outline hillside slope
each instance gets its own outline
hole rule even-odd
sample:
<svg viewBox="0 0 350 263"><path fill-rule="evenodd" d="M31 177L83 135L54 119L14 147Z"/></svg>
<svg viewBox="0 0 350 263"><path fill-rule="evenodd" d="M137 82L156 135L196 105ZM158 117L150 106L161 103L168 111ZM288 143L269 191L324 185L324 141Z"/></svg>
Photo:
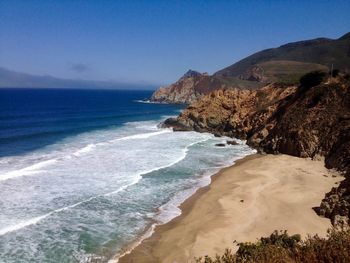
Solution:
<svg viewBox="0 0 350 263"><path fill-rule="evenodd" d="M263 72L265 68L263 63L275 61L290 61L291 64L295 61L302 63L309 63L310 67L315 67L310 64L316 64L326 66L329 70L333 64L334 68L344 71L350 71L350 32L337 39L333 40L334 39L320 38L286 44L276 48L267 49L256 53L245 58L230 66L218 71L214 74L215 76L238 77L244 79L248 79L253 75L249 72L256 72L258 67L259 71L260 79L254 79L260 81L264 78ZM269 71L271 75L275 72Z"/></svg>

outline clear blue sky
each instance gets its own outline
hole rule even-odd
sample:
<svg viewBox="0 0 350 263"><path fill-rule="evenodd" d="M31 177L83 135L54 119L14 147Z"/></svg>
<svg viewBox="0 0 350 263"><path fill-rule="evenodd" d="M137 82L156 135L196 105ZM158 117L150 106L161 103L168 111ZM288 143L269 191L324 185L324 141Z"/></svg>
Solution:
<svg viewBox="0 0 350 263"><path fill-rule="evenodd" d="M33 1L0 0L0 66L13 70L34 74L71 78L156 83L163 84L173 82L188 69L212 73L241 59L254 52L289 42L320 37L337 38L350 30L350 1L199 1L106 1L51 0Z"/></svg>

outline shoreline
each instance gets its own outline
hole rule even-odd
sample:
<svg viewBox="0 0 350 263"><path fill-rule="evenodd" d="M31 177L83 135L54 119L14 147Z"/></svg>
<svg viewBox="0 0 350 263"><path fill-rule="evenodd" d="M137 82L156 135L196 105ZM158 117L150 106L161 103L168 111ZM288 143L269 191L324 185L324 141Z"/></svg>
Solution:
<svg viewBox="0 0 350 263"><path fill-rule="evenodd" d="M314 199L312 204L320 202L326 192L339 180L338 173L325 169L323 161L316 161L283 155L270 155L252 154L236 161L230 166L223 169L211 176L211 183L199 189L179 206L182 213L167 223L155 226L151 235L139 242L122 256L113 260L121 263L132 262L193 262L194 257L209 255L213 256L217 253L222 253L225 248L233 248L233 240L240 242L253 241L262 236L268 235L275 229L281 230L287 229L292 234L300 233L303 237L307 234L317 234L324 236L331 224L329 219L319 217L312 209L301 211L296 211L299 215L308 214L301 217L300 221L307 225L291 223L285 224L284 228L278 228L279 224L273 224L268 231L261 224L254 222L259 219L261 213L252 207L249 208L257 214L247 213L243 210L239 211L241 206L245 207L248 202L260 202L258 196L249 201L254 195L250 190L264 195L266 189L277 183L275 178L262 185L252 185L248 186L249 191L245 193L244 199L239 199L242 193L238 193L240 188L240 184L250 184L261 179L259 174L244 174L242 178L241 174L230 175L234 173L257 169L250 164L263 164L269 162L266 167L267 171L276 170L277 162L284 162L295 165L295 169L287 169L296 173L297 180L303 183L304 179L299 173L311 174L307 180L321 180L322 190L317 190L318 196L313 196L315 192L305 193L305 195L311 195ZM228 200L224 200L227 193L218 191L220 184L229 189ZM221 236L235 227L234 221L237 221L236 231L232 230L233 234ZM267 209L269 216L280 216L272 211L271 207ZM237 231L241 229L250 228L255 225L254 231ZM229 208L227 212L221 206ZM236 212L234 217L230 212ZM310 187L308 183L303 187ZM231 201L238 198L237 202ZM285 187L290 187L287 183ZM284 168L280 165L279 169ZM295 185L291 188L299 186ZM314 174L311 173L316 170Z"/></svg>
<svg viewBox="0 0 350 263"><path fill-rule="evenodd" d="M260 154L253 153L242 158L234 161L230 166L224 167L217 172L210 176L210 183L207 185L199 188L190 196L181 203L178 207L181 211L181 214L173 218L169 221L163 224L160 224L156 222L150 224L142 234L133 242L124 248L121 252L117 254L111 259L110 259L109 263L122 263L126 260L128 260L124 262L131 262L126 257L131 254L132 254L134 250L141 246L144 241L151 238L156 233L158 229L167 225L171 225L171 223L177 219L187 215L193 206L197 199L199 197L204 194L210 189L210 185L219 177L221 173L228 169L232 168L234 166L248 161L256 158Z"/></svg>
<svg viewBox="0 0 350 263"><path fill-rule="evenodd" d="M126 256L132 253L134 249L141 245L143 241L147 239L152 237L152 236L156 231L159 227L166 225L170 223L177 218L182 216L185 212L190 210L187 209L187 205L196 200L197 194L203 194L206 190L213 182L220 173L226 169L228 169L233 166L250 157L254 158L253 156L257 155L256 153L252 153L236 160L233 160L232 163L219 169L218 171L208 176L210 181L208 184L197 188L194 192L182 201L177 207L180 211L180 214L172 218L166 222L159 222L155 220L154 222L148 224L148 225L138 238L124 247L123 247L121 251L113 256L108 262L113 263L121 262L120 260Z"/></svg>

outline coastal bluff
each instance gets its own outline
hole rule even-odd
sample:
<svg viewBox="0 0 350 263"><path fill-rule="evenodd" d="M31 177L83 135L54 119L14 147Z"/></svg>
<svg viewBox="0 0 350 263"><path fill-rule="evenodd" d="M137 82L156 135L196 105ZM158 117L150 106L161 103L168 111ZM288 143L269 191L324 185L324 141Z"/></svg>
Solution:
<svg viewBox="0 0 350 263"><path fill-rule="evenodd" d="M343 172L346 178L338 187L332 189L326 196L319 207L315 209L320 215L330 218L333 224L348 224L350 215L350 82L349 77L343 75L326 80L316 85L287 86L275 84L271 84L257 90L245 90L235 89L214 91L192 104L177 117L166 120L163 124L164 127L173 127L175 131L192 130L200 132L210 132L220 136L228 136L247 140L247 144L262 152L274 154L286 154L298 157L319 159L324 157L326 168L334 168Z"/></svg>

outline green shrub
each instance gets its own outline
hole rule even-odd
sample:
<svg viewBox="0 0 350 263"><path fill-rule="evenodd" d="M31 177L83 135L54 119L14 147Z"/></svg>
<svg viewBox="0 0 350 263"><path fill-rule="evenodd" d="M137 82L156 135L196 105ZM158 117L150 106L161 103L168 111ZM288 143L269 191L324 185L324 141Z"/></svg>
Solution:
<svg viewBox="0 0 350 263"><path fill-rule="evenodd" d="M289 236L286 231L275 231L268 237L263 237L255 243L238 243L239 249L234 255L231 250L226 249L224 254L220 256L218 255L213 258L206 256L202 258L195 259L197 263L268 263L300 263L304 262L313 263L326 263L331 262L348 263L350 258L350 230L335 230L333 229L328 231L328 235L327 238L322 238L317 235L312 237L308 236L305 241L302 241L300 235L295 235Z"/></svg>
<svg viewBox="0 0 350 263"><path fill-rule="evenodd" d="M320 84L325 80L326 74L325 72L321 71L313 71L303 75L300 79L300 84L303 88L307 88L307 89Z"/></svg>
<svg viewBox="0 0 350 263"><path fill-rule="evenodd" d="M288 235L287 231L283 231L277 232L279 231L274 231L270 236L270 237L265 238L263 237L260 239L262 244L265 245L270 245L268 244L275 245L285 248L294 248L301 240L301 236L298 234L290 236Z"/></svg>

